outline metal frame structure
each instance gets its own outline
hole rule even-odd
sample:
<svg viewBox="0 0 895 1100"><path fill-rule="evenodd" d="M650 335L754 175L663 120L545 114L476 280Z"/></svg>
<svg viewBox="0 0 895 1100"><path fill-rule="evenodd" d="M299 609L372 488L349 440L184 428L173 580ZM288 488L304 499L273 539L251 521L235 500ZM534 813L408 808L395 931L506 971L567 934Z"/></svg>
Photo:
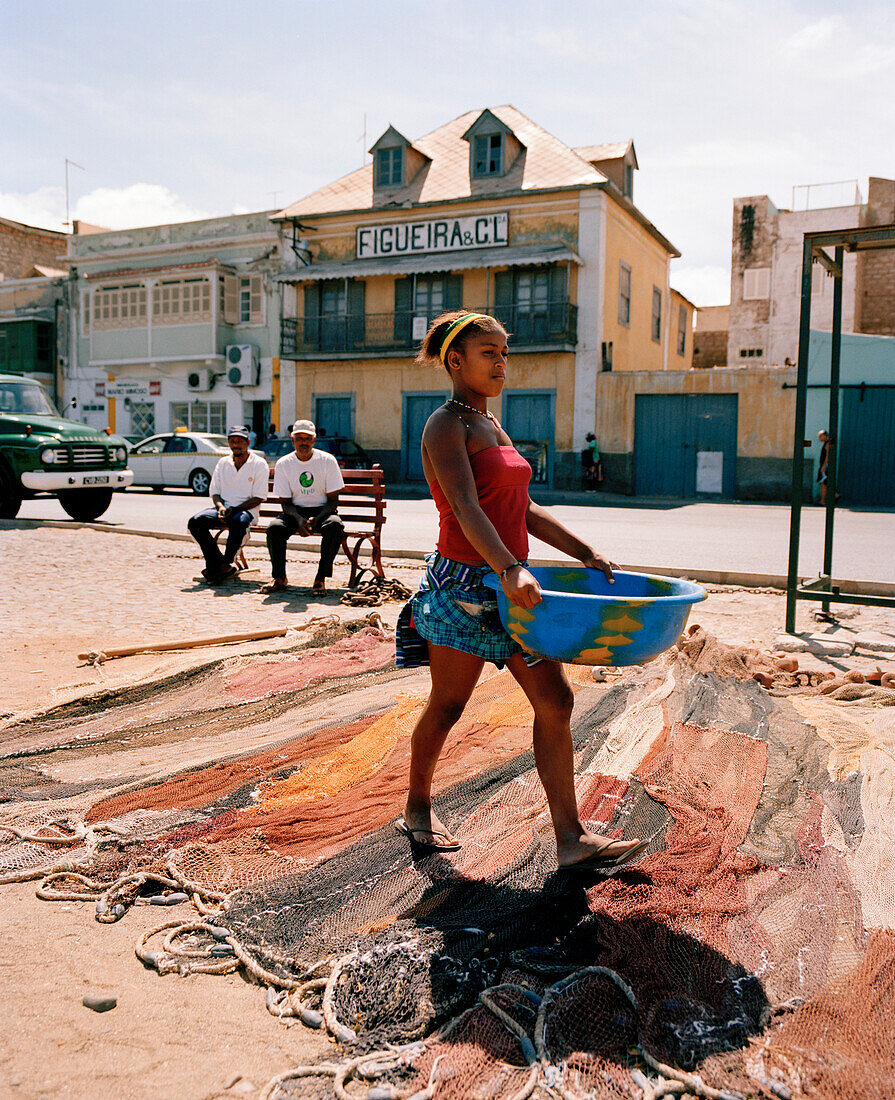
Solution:
<svg viewBox="0 0 895 1100"><path fill-rule="evenodd" d="M803 245L797 384L793 450L790 537L785 630L794 634L796 600L820 601L825 612L832 601L837 603L895 607L895 597L870 594L843 593L840 585L832 584L832 559L837 479L837 451L839 412L843 260L845 251L851 252L895 248L895 224L879 227L805 233ZM834 279L829 401L828 434L830 440L827 481L823 568L817 579L804 583L799 582L798 567L803 485L803 457L806 414L812 275L812 265L819 262Z"/></svg>

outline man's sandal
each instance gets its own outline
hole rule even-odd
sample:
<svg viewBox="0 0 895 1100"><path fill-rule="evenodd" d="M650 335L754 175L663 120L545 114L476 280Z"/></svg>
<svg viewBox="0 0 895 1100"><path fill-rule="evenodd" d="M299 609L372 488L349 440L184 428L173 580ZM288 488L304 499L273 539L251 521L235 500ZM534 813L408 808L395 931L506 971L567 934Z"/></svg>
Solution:
<svg viewBox="0 0 895 1100"><path fill-rule="evenodd" d="M312 587L312 594L316 596L323 596L327 593L325 582L321 581L315 581Z"/></svg>
<svg viewBox="0 0 895 1100"><path fill-rule="evenodd" d="M272 581L261 586L260 591L264 594L270 594L278 592L287 591L289 587L287 582L279 580L272 580Z"/></svg>

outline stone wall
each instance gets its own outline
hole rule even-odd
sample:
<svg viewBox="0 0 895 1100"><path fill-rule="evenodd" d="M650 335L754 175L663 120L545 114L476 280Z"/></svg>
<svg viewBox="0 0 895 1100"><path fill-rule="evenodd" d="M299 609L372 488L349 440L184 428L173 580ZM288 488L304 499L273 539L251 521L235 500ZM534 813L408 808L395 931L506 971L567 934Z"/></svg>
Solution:
<svg viewBox="0 0 895 1100"><path fill-rule="evenodd" d="M693 363L693 368L710 368L727 365L727 353L728 331L724 329L715 331L702 331L696 330L693 335L694 346Z"/></svg>
<svg viewBox="0 0 895 1100"><path fill-rule="evenodd" d="M0 276L6 279L16 279L28 277L34 265L60 269L66 250L67 234L42 229L0 218Z"/></svg>
<svg viewBox="0 0 895 1100"><path fill-rule="evenodd" d="M858 293L856 330L862 333L895 336L895 247L875 251L861 252L858 257ZM886 179L871 177L869 181L868 198L863 225L867 227L895 224L895 181Z"/></svg>

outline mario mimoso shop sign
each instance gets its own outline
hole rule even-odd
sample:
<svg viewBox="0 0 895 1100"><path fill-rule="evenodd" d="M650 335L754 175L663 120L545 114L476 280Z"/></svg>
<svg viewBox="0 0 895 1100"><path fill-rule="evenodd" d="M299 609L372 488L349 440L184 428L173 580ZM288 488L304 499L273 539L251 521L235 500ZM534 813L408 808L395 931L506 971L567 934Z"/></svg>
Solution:
<svg viewBox="0 0 895 1100"><path fill-rule="evenodd" d="M505 246L508 242L508 213L502 212L415 222L398 222L375 226L356 228L356 254L358 259L394 255L439 252L486 247Z"/></svg>

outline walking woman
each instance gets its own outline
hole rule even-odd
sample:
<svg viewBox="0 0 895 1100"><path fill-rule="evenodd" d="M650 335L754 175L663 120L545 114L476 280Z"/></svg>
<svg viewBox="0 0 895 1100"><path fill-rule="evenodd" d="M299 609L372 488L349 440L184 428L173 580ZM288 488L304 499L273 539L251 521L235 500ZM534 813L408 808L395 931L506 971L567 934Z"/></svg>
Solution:
<svg viewBox="0 0 895 1100"><path fill-rule="evenodd" d="M428 569L419 591L402 611L397 628L398 668L429 663L432 685L430 697L413 733L408 796L403 817L397 824L419 854L457 850L461 846L435 814L430 799L435 768L449 732L462 714L486 662L507 666L534 708L533 745L537 771L545 789L556 838L559 870L576 870L617 866L642 852L647 842L610 840L587 831L580 819L575 796L573 754L570 721L574 697L560 663L528 654L502 629L493 592L481 582L485 573L495 571L510 602L528 610L542 600L538 583L526 567L529 533L588 567L600 569L611 579L613 565L528 498L531 469L485 404L505 387L508 353L507 334L496 318L458 310L435 319L424 340L417 362L443 365L451 380L452 397L429 417L422 438L423 469L439 514L438 550L428 558Z"/></svg>

